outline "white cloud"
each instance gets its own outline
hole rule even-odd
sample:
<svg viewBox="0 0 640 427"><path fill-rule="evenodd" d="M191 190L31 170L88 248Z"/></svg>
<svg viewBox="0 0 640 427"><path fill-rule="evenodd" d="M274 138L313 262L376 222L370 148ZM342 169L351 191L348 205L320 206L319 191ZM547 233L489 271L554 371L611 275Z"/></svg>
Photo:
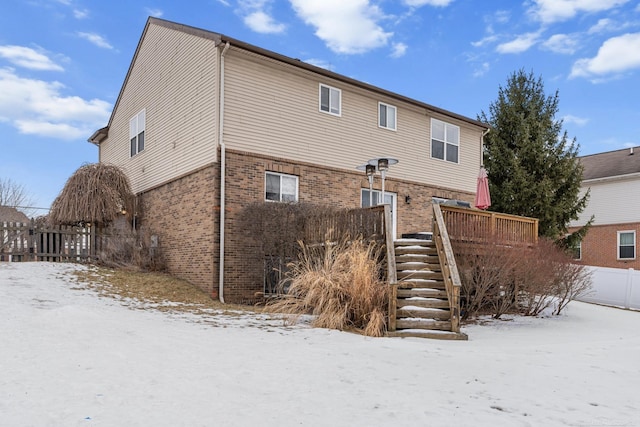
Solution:
<svg viewBox="0 0 640 427"><path fill-rule="evenodd" d="M495 42L498 38L496 35L489 35L480 40L473 42L471 42L471 45L475 47L481 47L487 44Z"/></svg>
<svg viewBox="0 0 640 427"><path fill-rule="evenodd" d="M405 44L400 42L398 43L393 43L391 57L396 58L397 58L401 57L405 55L408 48L409 47Z"/></svg>
<svg viewBox="0 0 640 427"><path fill-rule="evenodd" d="M513 40L509 42L503 43L496 47L496 52L506 54L513 53L520 53L526 51L536 43L537 43L540 33L536 32L534 33L526 33L521 35L517 37Z"/></svg>
<svg viewBox="0 0 640 427"><path fill-rule="evenodd" d="M163 16L164 15L164 11L160 9L156 8L146 8L146 10L147 14L153 17L159 18Z"/></svg>
<svg viewBox="0 0 640 427"><path fill-rule="evenodd" d="M588 13L601 12L615 8L628 2L630 0L533 0L534 5L527 11L536 19L544 23L549 23L568 20L574 17L579 13L583 12Z"/></svg>
<svg viewBox="0 0 640 427"><path fill-rule="evenodd" d="M568 114L570 115L565 115L562 119L564 123L571 123L575 124L579 126L583 126L587 124L589 120L588 118L583 118Z"/></svg>
<svg viewBox="0 0 640 427"><path fill-rule="evenodd" d="M74 9L73 12L75 18L78 19L84 19L88 17L89 15L89 10L87 9Z"/></svg>
<svg viewBox="0 0 640 427"><path fill-rule="evenodd" d="M333 66L328 62L326 60L311 58L309 59L304 60L304 62L315 66L329 70L333 70Z"/></svg>
<svg viewBox="0 0 640 427"><path fill-rule="evenodd" d="M545 48L555 53L566 54L572 54L576 51L579 46L579 42L577 36L573 35L561 34L555 34L545 41L542 45Z"/></svg>
<svg viewBox="0 0 640 427"><path fill-rule="evenodd" d="M111 103L97 99L85 100L77 96L66 96L62 94L64 87L61 83L19 77L13 69L0 68L0 121L8 122L23 133L70 140L89 136L97 127L102 126L108 121L111 109Z"/></svg>
<svg viewBox="0 0 640 427"><path fill-rule="evenodd" d="M640 67L640 33L629 33L621 36L611 38L605 41L599 49L597 55L592 58L584 58L577 61L573 65L570 77L597 77L606 75L619 73Z"/></svg>
<svg viewBox="0 0 640 427"><path fill-rule="evenodd" d="M443 7L447 6L455 0L404 0L404 3L408 6L416 7L420 7L426 5L438 7Z"/></svg>
<svg viewBox="0 0 640 427"><path fill-rule="evenodd" d="M483 62L480 66L480 67L475 70L473 74L474 77L480 77L487 73L490 69L490 64L487 62Z"/></svg>
<svg viewBox="0 0 640 427"><path fill-rule="evenodd" d="M383 19L384 15L378 6L371 4L369 0L289 0L298 16L308 24L316 28L315 35L325 42L330 49L337 53L350 54L363 53L379 47L387 45L389 39L394 33L387 32L379 25L379 21Z"/></svg>
<svg viewBox="0 0 640 427"><path fill-rule="evenodd" d="M22 67L35 70L52 71L63 71L63 68L59 65L55 63L45 55L31 48L13 45L0 46L0 56L6 59L13 64Z"/></svg>
<svg viewBox="0 0 640 427"><path fill-rule="evenodd" d="M268 34L271 33L281 33L285 31L286 27L284 24L278 23L269 15L262 11L257 11L251 13L244 17L244 23L255 32Z"/></svg>
<svg viewBox="0 0 640 427"><path fill-rule="evenodd" d="M495 12L495 21L502 24L507 23L510 19L510 12L507 10L499 10Z"/></svg>
<svg viewBox="0 0 640 427"><path fill-rule="evenodd" d="M101 36L94 33L79 32L76 34L80 37L101 48L108 49L113 49L113 46L105 39Z"/></svg>
<svg viewBox="0 0 640 427"><path fill-rule="evenodd" d="M614 27L614 23L611 19L607 18L605 18L598 20L596 24L589 28L588 32L589 34L593 34L600 33L612 30Z"/></svg>

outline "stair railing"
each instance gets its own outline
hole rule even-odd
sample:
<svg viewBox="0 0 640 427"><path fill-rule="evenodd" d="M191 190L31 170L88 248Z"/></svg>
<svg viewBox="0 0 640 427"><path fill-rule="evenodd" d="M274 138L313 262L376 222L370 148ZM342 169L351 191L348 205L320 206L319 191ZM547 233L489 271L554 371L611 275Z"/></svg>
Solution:
<svg viewBox="0 0 640 427"><path fill-rule="evenodd" d="M389 293L388 321L387 326L388 331L396 331L396 312L397 286L397 275L395 255L395 248L393 236L393 225L390 206L386 204L384 206L384 220L385 242L387 263L387 282L390 288Z"/></svg>
<svg viewBox="0 0 640 427"><path fill-rule="evenodd" d="M441 208L438 204L433 204L434 219L433 236L436 246L449 302L451 327L451 332L460 332L460 300L461 282L454 255Z"/></svg>

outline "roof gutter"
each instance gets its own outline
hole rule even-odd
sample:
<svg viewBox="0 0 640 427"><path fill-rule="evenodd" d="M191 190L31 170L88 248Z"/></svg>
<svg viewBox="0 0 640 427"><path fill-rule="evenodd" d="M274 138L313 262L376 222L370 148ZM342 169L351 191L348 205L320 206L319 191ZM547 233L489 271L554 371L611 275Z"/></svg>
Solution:
<svg viewBox="0 0 640 427"><path fill-rule="evenodd" d="M226 162L226 149L223 138L224 132L224 101L225 87L224 83L225 71L225 57L226 53L230 47L230 43L226 42L221 54L220 67L219 122L219 135L218 140L220 147L220 229L219 233L220 237L219 250L220 254L219 263L219 288L218 293L220 302L225 304L224 297L224 266L225 244L225 200Z"/></svg>

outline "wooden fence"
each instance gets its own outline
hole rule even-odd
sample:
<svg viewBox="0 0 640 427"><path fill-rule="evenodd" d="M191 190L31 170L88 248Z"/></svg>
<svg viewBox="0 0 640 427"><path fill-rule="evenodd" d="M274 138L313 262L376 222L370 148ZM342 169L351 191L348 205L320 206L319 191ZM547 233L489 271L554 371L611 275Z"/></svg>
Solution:
<svg viewBox="0 0 640 427"><path fill-rule="evenodd" d="M65 261L86 262L95 258L96 250L96 233L93 233L90 227L85 228L68 226L50 227L36 225L33 221L29 223L0 222L0 261L18 262L23 261Z"/></svg>
<svg viewBox="0 0 640 427"><path fill-rule="evenodd" d="M538 219L500 213L442 205L441 208L449 235L451 240L480 243L490 241L511 245L522 244L532 245L538 242Z"/></svg>

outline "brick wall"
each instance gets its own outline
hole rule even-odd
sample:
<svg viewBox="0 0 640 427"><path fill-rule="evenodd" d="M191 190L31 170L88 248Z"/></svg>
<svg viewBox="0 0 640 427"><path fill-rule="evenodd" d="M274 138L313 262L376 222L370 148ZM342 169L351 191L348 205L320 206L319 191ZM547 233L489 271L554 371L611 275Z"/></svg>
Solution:
<svg viewBox="0 0 640 427"><path fill-rule="evenodd" d="M139 214L139 226L146 236L158 235L159 245L169 273L187 280L217 298L218 269L219 191L219 166L215 164L140 194L138 198Z"/></svg>
<svg viewBox="0 0 640 427"><path fill-rule="evenodd" d="M638 240L640 237L640 223L628 223L624 224L602 225L591 226L582 242L581 250L582 256L579 262L585 265L615 268L629 268L640 269L640 257L638 254ZM630 231L636 230L636 260L618 260L618 252L617 231ZM574 231L578 228L571 228L570 232Z"/></svg>
<svg viewBox="0 0 640 427"><path fill-rule="evenodd" d="M226 302L250 304L262 301L264 273L264 260L258 249L259 245L248 233L242 219L244 209L251 203L265 201L265 172L270 171L299 176L299 201L330 205L343 208L355 208L360 206L360 190L370 188L364 172L350 172L237 151L227 149L226 172L225 269L224 297ZM149 235L156 234L169 272L196 285L214 297L218 297L219 233L219 165L215 164L140 194L138 199L140 227ZM432 230L431 197L438 197L473 202L474 195L395 179L391 168L385 186L386 191L397 193L398 234ZM373 188L380 191L381 184L378 176ZM410 204L405 201L407 194L411 199Z"/></svg>
<svg viewBox="0 0 640 427"><path fill-rule="evenodd" d="M321 204L327 204L342 208L353 208L360 207L361 199L360 192L362 188L370 188L365 173L355 170L351 172L302 163L294 163L280 159L227 149L227 163L225 247L225 300L230 302L253 303L262 299L264 270L263 259L256 255L255 242L248 236L241 217L244 208L257 201L263 201L265 196L265 172L269 171L299 176L299 201ZM385 183L385 191L397 193L398 234L432 230L432 217L431 200L433 196L444 198L465 200L472 203L474 198L473 194L417 184L393 179L392 168ZM378 176L374 184L374 189L380 190L381 184ZM411 197L410 203L404 202L407 195Z"/></svg>

